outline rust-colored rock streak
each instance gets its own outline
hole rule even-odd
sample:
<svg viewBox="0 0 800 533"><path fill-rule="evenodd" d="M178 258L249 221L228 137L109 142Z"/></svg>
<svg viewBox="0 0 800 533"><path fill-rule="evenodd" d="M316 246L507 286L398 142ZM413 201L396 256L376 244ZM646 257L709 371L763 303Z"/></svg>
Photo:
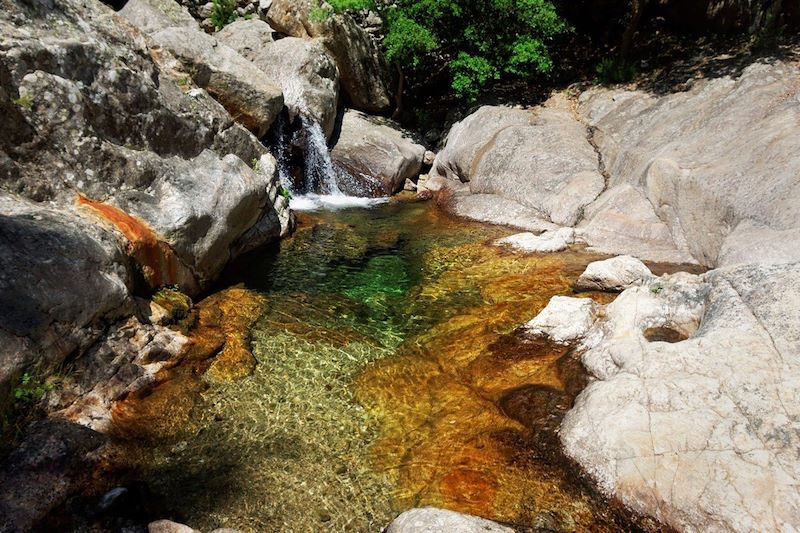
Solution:
<svg viewBox="0 0 800 533"><path fill-rule="evenodd" d="M88 207L97 216L110 223L125 236L128 242L128 253L138 265L145 280L152 289L167 285L193 286L193 277L187 268L181 263L170 246L158 238L155 232L143 221L110 204L93 200L79 194L76 201L77 205Z"/></svg>

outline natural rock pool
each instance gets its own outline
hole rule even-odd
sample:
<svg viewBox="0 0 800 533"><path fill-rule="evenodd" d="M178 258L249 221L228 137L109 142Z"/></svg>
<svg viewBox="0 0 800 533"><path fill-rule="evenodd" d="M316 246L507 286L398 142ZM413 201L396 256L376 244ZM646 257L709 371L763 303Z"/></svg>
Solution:
<svg viewBox="0 0 800 533"><path fill-rule="evenodd" d="M572 283L595 256L576 252L524 256L490 245L493 240L513 233L508 229L455 220L428 203L392 202L381 207L301 214L297 233L277 246L247 256L228 271L224 287L202 305L192 341L219 354L212 365L189 365L146 397L129 399L114 408L119 433L135 438L124 439L117 457L151 492L170 516L204 531L225 526L247 531L380 531L399 511L431 504L512 524L527 530L610 531L633 525L583 482L561 454L556 431L561 418L584 383L583 370L566 349L523 338L514 330L538 313L553 295L571 293ZM248 328L257 365L254 369L246 349ZM586 293L604 302L609 295Z"/></svg>

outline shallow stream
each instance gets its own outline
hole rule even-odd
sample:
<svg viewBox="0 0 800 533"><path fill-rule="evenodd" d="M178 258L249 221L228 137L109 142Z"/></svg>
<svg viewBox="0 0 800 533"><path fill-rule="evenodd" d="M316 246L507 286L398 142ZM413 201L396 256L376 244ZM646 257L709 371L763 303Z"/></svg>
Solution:
<svg viewBox="0 0 800 533"><path fill-rule="evenodd" d="M249 255L231 268L207 313L239 317L217 331L241 344L250 341L257 364L251 376L236 379L238 366L199 377L196 369L119 412L120 430L135 434L120 453L123 462L145 483L171 517L206 531L221 526L257 532L380 531L397 513L412 507L434 505L513 524L521 530L574 531L578 530L615 531L628 523L579 479L559 450L555 431L562 416L585 381L579 364L561 348L525 339L514 330L539 312L553 295L571 293L571 285L593 256L576 252L521 256L489 244L512 230L453 219L429 203L393 202L378 207L301 214L296 234L274 247ZM124 425L126 419L139 419L139 433Z"/></svg>

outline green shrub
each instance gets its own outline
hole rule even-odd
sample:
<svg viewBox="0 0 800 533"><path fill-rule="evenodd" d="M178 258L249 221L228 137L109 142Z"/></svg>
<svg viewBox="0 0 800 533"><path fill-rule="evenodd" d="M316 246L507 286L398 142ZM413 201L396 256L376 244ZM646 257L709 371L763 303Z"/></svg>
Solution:
<svg viewBox="0 0 800 533"><path fill-rule="evenodd" d="M312 22L319 23L323 23L331 16L332 12L328 9L324 7L317 3L316 5L312 6L309 12L309 17Z"/></svg>
<svg viewBox="0 0 800 533"><path fill-rule="evenodd" d="M359 9L373 9L380 13L384 22L384 48L387 59L400 65L406 76L419 81L441 70L449 71L452 91L459 98L474 100L482 90L493 82L511 79L528 80L549 73L554 67L547 44L556 36L571 29L558 14L551 0L398 0L391 6L371 0L331 0L334 10Z"/></svg>
<svg viewBox="0 0 800 533"><path fill-rule="evenodd" d="M28 373L24 373L21 378L19 383L12 391L13 402L25 405L35 403L43 399L46 394L53 389L52 385L44 383Z"/></svg>
<svg viewBox="0 0 800 533"><path fill-rule="evenodd" d="M598 80L602 83L626 83L632 80L636 74L636 70L633 65L620 58L606 58L597 65L596 70L598 76Z"/></svg>
<svg viewBox="0 0 800 533"><path fill-rule="evenodd" d="M210 18L213 25L218 29L220 29L233 22L237 19L236 10L236 0L212 0L212 10Z"/></svg>

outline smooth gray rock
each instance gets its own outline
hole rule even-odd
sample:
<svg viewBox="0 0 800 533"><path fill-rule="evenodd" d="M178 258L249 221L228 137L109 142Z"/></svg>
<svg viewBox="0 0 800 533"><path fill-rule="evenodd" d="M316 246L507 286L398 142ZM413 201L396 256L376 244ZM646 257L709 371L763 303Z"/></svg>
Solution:
<svg viewBox="0 0 800 533"><path fill-rule="evenodd" d="M283 106L283 96L280 88L259 69L232 49L220 43L215 39L201 31L182 27L164 29L151 34L154 40L173 54L183 63L197 85L205 89L224 106L233 117L260 138L265 135L270 125L274 122Z"/></svg>
<svg viewBox="0 0 800 533"><path fill-rule="evenodd" d="M354 194L367 192L375 196L386 196L400 191L408 178L414 178L419 174L426 149L415 142L393 122L388 120L369 116L354 110L347 110L344 114L339 137L331 152L331 156L335 165L342 168L356 180L352 191L345 191ZM340 186L348 187L347 182Z"/></svg>
<svg viewBox="0 0 800 533"><path fill-rule="evenodd" d="M598 157L588 140L586 128L576 119L564 98L557 96L548 101L544 106L528 111L498 107L485 107L455 126L448 137L447 145L434 162L433 169L437 174L469 183L470 192L477 194L493 194L499 203L510 201L528 208L533 216L561 226L573 226L581 218L584 208L598 197L605 187L604 178L598 170Z"/></svg>
<svg viewBox="0 0 800 533"><path fill-rule="evenodd" d="M119 13L124 18L147 34L171 27L179 27L197 30L201 28L186 8L171 0L128 0Z"/></svg>
<svg viewBox="0 0 800 533"><path fill-rule="evenodd" d="M318 5L311 0L273 0L266 14L267 22L275 29L289 36L301 38L316 38L320 39L338 67L342 88L350 107L369 113L385 113L395 105L392 98L391 75L387 62L375 41L351 18L344 14L332 14L323 20L314 20L310 15L311 7Z"/></svg>
<svg viewBox="0 0 800 533"><path fill-rule="evenodd" d="M322 126L327 139L331 137L335 124L339 91L339 74L336 65L327 54L321 40L317 39L312 40L289 37L273 42L265 40L270 26L259 20L241 20L228 25L216 35L220 42L229 46L251 61L282 89L285 103L292 113L301 113L315 120Z"/></svg>
<svg viewBox="0 0 800 533"><path fill-rule="evenodd" d="M682 246L684 241L680 239L681 246L678 245L668 225L657 216L652 205L639 188L629 184L621 184L606 191L584 211L584 219L577 227L578 238L587 243L590 251L609 254L629 254L645 260L670 263L696 263L695 258Z"/></svg>
<svg viewBox="0 0 800 533"><path fill-rule="evenodd" d="M164 519L152 522L148 524L148 533L200 533L200 532L186 525Z"/></svg>
<svg viewBox="0 0 800 533"><path fill-rule="evenodd" d="M511 126L528 126L534 123L535 117L533 113L527 110L513 108L493 106L483 106L474 113L453 125L447 136L446 146L437 155L434 161L431 176L439 175L455 181L469 182L472 178L475 164L478 154L484 150L498 133Z"/></svg>
<svg viewBox="0 0 800 533"><path fill-rule="evenodd" d="M387 527L386 533L439 533L443 532L454 533L513 533L512 529L479 517L459 513L452 511L430 507L412 509L401 514Z"/></svg>
<svg viewBox="0 0 800 533"><path fill-rule="evenodd" d="M70 353L83 350L98 337L109 322L130 312L129 289L133 283L122 241L111 231L98 226L71 209L60 209L42 206L13 195L0 193L0 390L19 376L22 368L35 362L43 369L52 368Z"/></svg>
<svg viewBox="0 0 800 533"><path fill-rule="evenodd" d="M576 290L599 291L611 291L618 292L642 282L650 278L652 274L647 266L639 260L631 256L619 256L605 260L592 262L586 268L574 285Z"/></svg>
<svg viewBox="0 0 800 533"><path fill-rule="evenodd" d="M800 444L800 303L800 263L777 265L751 265L718 269L701 276L678 274L650 280L646 285L628 289L609 305L584 339L582 361L595 379L578 397L563 423L559 434L565 449L599 484L603 490L619 498L634 511L652 516L678 530L724 531L796 530L800 525L800 493L796 490L800 461L796 452Z"/></svg>
<svg viewBox="0 0 800 533"><path fill-rule="evenodd" d="M585 122L593 128L595 142L601 152L612 186L627 184L641 190L659 219L667 225L676 245L689 253L700 263L711 266L748 262L749 241L736 235L758 227L759 247L772 249L764 261L800 261L800 243L797 239L800 217L797 207L800 196L800 138L797 134L800 112L797 84L800 79L800 66L793 62L773 61L749 65L738 78L722 77L696 81L688 91L657 97L641 92L593 89L580 96L580 111Z"/></svg>

